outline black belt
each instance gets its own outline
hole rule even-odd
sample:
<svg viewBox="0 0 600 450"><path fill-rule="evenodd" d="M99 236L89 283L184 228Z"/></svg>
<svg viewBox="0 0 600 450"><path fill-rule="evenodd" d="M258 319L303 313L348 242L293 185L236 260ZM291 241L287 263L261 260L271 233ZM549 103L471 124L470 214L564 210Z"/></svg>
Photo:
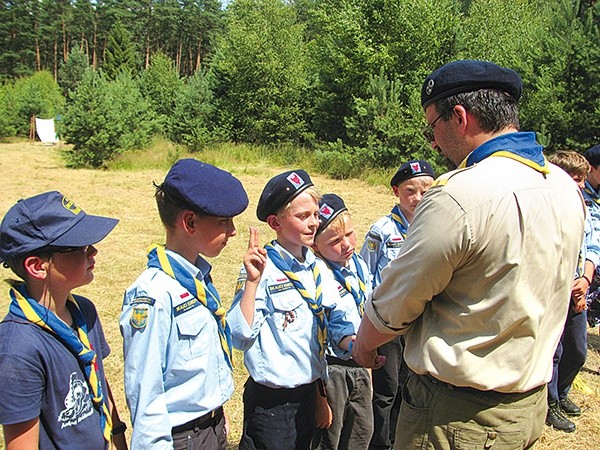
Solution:
<svg viewBox="0 0 600 450"><path fill-rule="evenodd" d="M353 359L346 360L330 355L326 355L326 359L329 365L337 365L355 368L362 367L356 363Z"/></svg>
<svg viewBox="0 0 600 450"><path fill-rule="evenodd" d="M220 407L204 415L190 421L184 424L176 426L172 428L172 435L192 430L196 428L206 428L214 423L220 421L223 415L223 409L224 408Z"/></svg>
<svg viewBox="0 0 600 450"><path fill-rule="evenodd" d="M424 378L434 384L442 386L449 390L453 390L458 392L462 392L482 397L493 398L497 398L500 400L505 400L507 399L516 400L524 398L537 392L544 388L545 384L537 387L525 392L505 393L493 390L481 390L471 387L455 386L437 379L430 374L422 375L416 374L416 375Z"/></svg>

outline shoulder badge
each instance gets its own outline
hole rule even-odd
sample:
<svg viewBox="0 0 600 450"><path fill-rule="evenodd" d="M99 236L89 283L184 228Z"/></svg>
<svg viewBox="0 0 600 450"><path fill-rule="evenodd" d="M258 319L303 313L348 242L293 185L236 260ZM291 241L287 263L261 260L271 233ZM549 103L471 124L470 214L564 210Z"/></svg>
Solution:
<svg viewBox="0 0 600 450"><path fill-rule="evenodd" d="M149 309L148 305L144 303L134 305L130 320L131 326L136 329L143 329L146 327L148 320L148 315Z"/></svg>

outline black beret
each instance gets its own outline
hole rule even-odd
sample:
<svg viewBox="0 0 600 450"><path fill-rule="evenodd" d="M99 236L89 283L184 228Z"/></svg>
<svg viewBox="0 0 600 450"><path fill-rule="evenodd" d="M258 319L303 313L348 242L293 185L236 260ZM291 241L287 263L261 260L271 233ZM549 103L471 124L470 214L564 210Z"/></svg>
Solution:
<svg viewBox="0 0 600 450"><path fill-rule="evenodd" d="M586 158L590 165L595 166L596 166L600 165L600 144L595 146L594 146L587 150L583 155Z"/></svg>
<svg viewBox="0 0 600 450"><path fill-rule="evenodd" d="M501 67L491 62L472 60L459 60L447 64L434 71L426 78L421 91L421 103L424 108L431 103L458 93L469 92L484 89L495 89L506 92L516 100L520 98L522 90L522 81L518 73L510 69Z"/></svg>
<svg viewBox="0 0 600 450"><path fill-rule="evenodd" d="M319 204L320 207L319 212L319 219L320 223L316 233L317 235L324 231L327 227L338 215L344 211L348 211L343 199L332 193L329 194L324 194L321 198Z"/></svg>
<svg viewBox="0 0 600 450"><path fill-rule="evenodd" d="M241 213L247 208L249 201L241 182L231 174L210 164L188 158L177 161L168 172L163 183L160 187L173 202L184 208L189 209L203 215L219 217L233 217Z"/></svg>
<svg viewBox="0 0 600 450"><path fill-rule="evenodd" d="M430 164L423 160L413 160L403 163L398 170L392 178L390 184L392 186L396 186L405 181L411 178L422 176L428 176L435 178L434 172Z"/></svg>
<svg viewBox="0 0 600 450"><path fill-rule="evenodd" d="M299 170L288 171L278 175L269 180L264 189L260 197L257 208L257 216L260 221L266 222L268 216L277 212L279 208L288 203L298 195L313 184L308 174L303 170Z"/></svg>

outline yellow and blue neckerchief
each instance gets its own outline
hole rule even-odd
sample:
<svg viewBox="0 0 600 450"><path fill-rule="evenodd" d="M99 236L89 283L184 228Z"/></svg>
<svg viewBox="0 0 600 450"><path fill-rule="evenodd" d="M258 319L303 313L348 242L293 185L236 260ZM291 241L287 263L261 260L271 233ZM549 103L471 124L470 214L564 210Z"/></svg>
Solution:
<svg viewBox="0 0 600 450"><path fill-rule="evenodd" d="M600 197L598 194L592 187L587 180L585 181L584 190L585 192L590 195L590 196L595 203L600 204Z"/></svg>
<svg viewBox="0 0 600 450"><path fill-rule="evenodd" d="M401 211L399 205L395 205L391 212L391 216L397 228L403 239L406 239L408 228L410 224L404 215Z"/></svg>
<svg viewBox="0 0 600 450"><path fill-rule="evenodd" d="M547 174L550 172L548 163L542 152L543 147L535 141L535 132L514 132L498 136L484 143L471 152L468 156L459 166L459 168L469 167L481 161L490 156L497 156L510 158L526 165L543 174Z"/></svg>
<svg viewBox="0 0 600 450"><path fill-rule="evenodd" d="M10 312L21 319L28 321L52 333L77 359L85 374L87 382L90 388L90 397L95 407L99 412L103 436L107 443L111 443L112 433L112 419L105 399L102 390L101 380L98 375L97 354L93 349L89 340L87 323L75 298L69 294L66 305L73 319L73 325L77 334L51 311L41 305L30 296L24 283L20 284L11 282L12 287L9 292L11 297Z"/></svg>
<svg viewBox="0 0 600 450"><path fill-rule="evenodd" d="M352 258L356 269L356 277L359 285L358 291L353 288L348 277L344 277L339 267L334 267L333 263L324 259L324 261L332 271L334 278L350 292L354 299L360 316L362 318L364 314L364 306L366 294L366 278L360 266L357 255L353 254Z"/></svg>
<svg viewBox="0 0 600 450"><path fill-rule="evenodd" d="M317 338L319 345L319 356L323 359L327 345L328 338L327 321L325 313L325 309L322 304L322 296L321 275L315 260L309 267L312 272L316 287L315 298L312 297L305 288L297 274L292 270L290 264L284 260L272 243L265 246L268 256L276 267L284 273L305 301L313 314L317 318L318 332Z"/></svg>
<svg viewBox="0 0 600 450"><path fill-rule="evenodd" d="M226 361L231 371L233 371L232 346L230 330L226 320L226 309L221 303L219 295L209 277L202 281L191 275L189 271L177 261L168 254L163 245L154 245L149 248L147 268L155 267L161 270L173 278L192 294L203 305L212 313L217 323L219 336L222 349Z"/></svg>

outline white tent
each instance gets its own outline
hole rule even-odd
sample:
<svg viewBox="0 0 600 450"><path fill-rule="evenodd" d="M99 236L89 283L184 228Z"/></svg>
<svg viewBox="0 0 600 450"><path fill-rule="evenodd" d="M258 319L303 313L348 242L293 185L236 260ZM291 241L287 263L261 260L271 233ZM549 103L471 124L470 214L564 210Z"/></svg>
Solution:
<svg viewBox="0 0 600 450"><path fill-rule="evenodd" d="M42 119L35 117L35 123L36 131L40 141L46 144L53 144L59 142L59 140L55 132L54 119Z"/></svg>

